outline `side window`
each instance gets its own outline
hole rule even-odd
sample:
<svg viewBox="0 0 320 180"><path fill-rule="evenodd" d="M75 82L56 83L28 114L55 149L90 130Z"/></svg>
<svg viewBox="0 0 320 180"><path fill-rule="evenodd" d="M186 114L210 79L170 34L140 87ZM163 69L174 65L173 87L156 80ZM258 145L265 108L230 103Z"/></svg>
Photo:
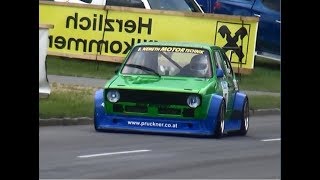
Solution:
<svg viewBox="0 0 320 180"><path fill-rule="evenodd" d="M92 0L79 0L86 3L92 3Z"/></svg>
<svg viewBox="0 0 320 180"><path fill-rule="evenodd" d="M222 69L223 70L225 75L226 75L226 70L225 63L224 63L222 58L219 52L218 51L214 51L216 52L213 54L215 54L216 64L217 67Z"/></svg>
<svg viewBox="0 0 320 180"><path fill-rule="evenodd" d="M230 60L229 59L226 55L225 52L222 51L220 52L222 56L223 57L224 63L226 67L227 74L232 77L233 75L233 70L231 66Z"/></svg>
<svg viewBox="0 0 320 180"><path fill-rule="evenodd" d="M218 52L216 50L214 54L215 55L216 63L216 67L220 68L220 69L224 70L224 69L221 65L221 63L222 61L220 56Z"/></svg>
<svg viewBox="0 0 320 180"><path fill-rule="evenodd" d="M262 3L268 8L274 10L278 12L280 11L280 0L263 0Z"/></svg>

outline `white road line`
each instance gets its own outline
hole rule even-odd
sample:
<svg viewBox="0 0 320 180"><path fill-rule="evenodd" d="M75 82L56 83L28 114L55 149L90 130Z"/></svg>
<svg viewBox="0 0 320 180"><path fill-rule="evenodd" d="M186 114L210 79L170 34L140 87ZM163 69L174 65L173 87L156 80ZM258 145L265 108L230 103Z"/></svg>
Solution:
<svg viewBox="0 0 320 180"><path fill-rule="evenodd" d="M96 154L86 155L78 156L76 157L83 158L87 158L101 156L113 155L120 154L136 153L143 152L147 152L152 150L135 150L133 151L126 151L118 152L104 153Z"/></svg>
<svg viewBox="0 0 320 180"><path fill-rule="evenodd" d="M260 141L280 141L282 139L280 138L276 138L274 139L265 139Z"/></svg>

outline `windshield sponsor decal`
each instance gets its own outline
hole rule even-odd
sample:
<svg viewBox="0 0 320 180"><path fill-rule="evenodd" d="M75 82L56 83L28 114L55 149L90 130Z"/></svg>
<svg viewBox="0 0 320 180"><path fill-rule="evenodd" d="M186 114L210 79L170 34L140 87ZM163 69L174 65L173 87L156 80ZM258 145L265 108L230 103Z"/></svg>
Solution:
<svg viewBox="0 0 320 180"><path fill-rule="evenodd" d="M172 52L187 53L204 54L204 50L191 48L175 47L140 47L139 46L138 51L145 51L150 52L154 51L163 52Z"/></svg>

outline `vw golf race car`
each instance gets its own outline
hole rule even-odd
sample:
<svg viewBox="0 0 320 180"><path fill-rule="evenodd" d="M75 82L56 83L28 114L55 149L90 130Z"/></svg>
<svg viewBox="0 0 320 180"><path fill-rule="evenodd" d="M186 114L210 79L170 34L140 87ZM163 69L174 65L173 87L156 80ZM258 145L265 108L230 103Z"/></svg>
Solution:
<svg viewBox="0 0 320 180"><path fill-rule="evenodd" d="M219 47L210 45L197 43L167 42L143 42L135 45L127 55L123 63L113 78L108 81L103 89L97 90L95 94L94 121L94 126L96 131L120 130L166 133L189 134L211 136L219 138L228 133L232 132L233 134L246 135L249 127L249 103L247 95L239 90L235 74L232 69L231 64L223 49Z"/></svg>

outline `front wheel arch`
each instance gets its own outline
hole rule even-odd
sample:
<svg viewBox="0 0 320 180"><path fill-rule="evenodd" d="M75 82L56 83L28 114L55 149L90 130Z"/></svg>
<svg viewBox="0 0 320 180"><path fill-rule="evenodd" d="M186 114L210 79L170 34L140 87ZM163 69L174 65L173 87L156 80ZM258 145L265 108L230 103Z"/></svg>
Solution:
<svg viewBox="0 0 320 180"><path fill-rule="evenodd" d="M214 129L214 132L213 137L219 139L223 137L225 126L225 118L226 106L225 101L223 98L220 104L219 111L216 121Z"/></svg>

